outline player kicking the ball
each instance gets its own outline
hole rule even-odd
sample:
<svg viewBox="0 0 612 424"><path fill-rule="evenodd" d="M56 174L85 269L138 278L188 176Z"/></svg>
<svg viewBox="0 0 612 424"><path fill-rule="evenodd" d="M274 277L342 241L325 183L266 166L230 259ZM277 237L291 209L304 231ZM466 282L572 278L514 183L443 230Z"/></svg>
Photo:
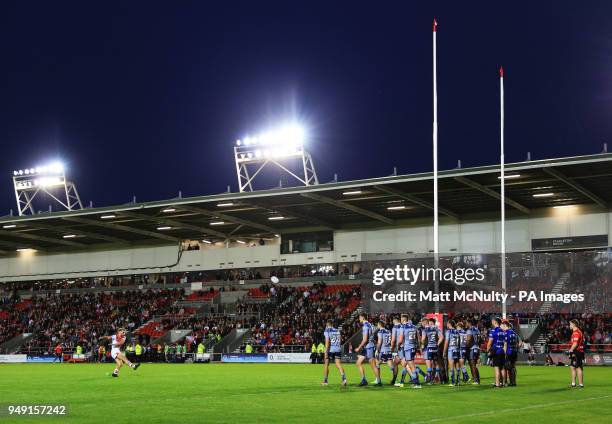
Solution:
<svg viewBox="0 0 612 424"><path fill-rule="evenodd" d="M111 344L111 357L116 361L116 367L113 372L112 377L118 377L119 370L123 365L124 363L134 370L136 370L141 364L135 364L129 361L126 357L121 351L121 346L126 342L125 329L119 328L116 335L108 336L102 336L101 339L110 340Z"/></svg>

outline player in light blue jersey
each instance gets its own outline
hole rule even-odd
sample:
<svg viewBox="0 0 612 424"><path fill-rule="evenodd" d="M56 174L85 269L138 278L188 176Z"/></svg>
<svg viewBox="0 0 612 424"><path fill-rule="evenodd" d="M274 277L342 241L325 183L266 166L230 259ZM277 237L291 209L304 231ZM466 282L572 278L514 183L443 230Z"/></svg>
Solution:
<svg viewBox="0 0 612 424"><path fill-rule="evenodd" d="M396 353L393 358L394 367L394 371L393 378L391 383L393 386L396 382L398 371L403 358L403 349L399 342L400 333L402 332L402 325L398 317L393 317L393 326L391 332L391 343L393 351Z"/></svg>
<svg viewBox="0 0 612 424"><path fill-rule="evenodd" d="M406 373L410 375L410 381L413 388L421 388L418 377L419 375L414 360L419 349L419 332L417 327L409 320L407 315L401 315L402 330L400 333L400 343L404 352L402 362L402 377L400 383L395 385L399 387L403 387Z"/></svg>
<svg viewBox="0 0 612 424"><path fill-rule="evenodd" d="M426 379L429 385L433 384L436 377L441 380L440 368L437 361L440 348L444 340L444 337L441 332L436 326L435 320L433 319L424 318L422 321L422 330L421 345L427 368L427 375Z"/></svg>
<svg viewBox="0 0 612 424"><path fill-rule="evenodd" d="M335 362L335 364L341 376L343 386L347 385L346 375L341 363L342 344L341 343L341 335L338 329L334 328L332 320L328 320L324 331L325 345L324 368L324 380L321 385L327 386L328 384L329 366L330 360Z"/></svg>
<svg viewBox="0 0 612 424"><path fill-rule="evenodd" d="M380 364L387 363L393 375L395 375L395 368L393 360L391 338L391 332L385 328L386 324L384 321L380 320L377 324L378 329L377 334L376 356L378 368L380 373ZM379 375L374 384L378 386L382 385L381 380ZM393 381L390 385L394 385Z"/></svg>
<svg viewBox="0 0 612 424"><path fill-rule="evenodd" d="M444 345L444 351L448 361L448 371L450 375L450 382L449 386L455 386L459 384L459 367L458 369L460 352L459 353L460 345L460 338L459 333L456 328L456 324L454 320L449 320L447 324L447 328Z"/></svg>
<svg viewBox="0 0 612 424"><path fill-rule="evenodd" d="M466 331L464 322L459 321L456 326L459 336L460 340L459 357L459 367L460 367L464 383L468 383L469 379L466 367L466 360L468 360L469 355L467 342L468 343L467 331Z"/></svg>
<svg viewBox="0 0 612 424"><path fill-rule="evenodd" d="M470 324L471 324L467 331L468 338L467 342L468 348L468 359L471 371L472 378L473 382L472 384L476 385L480 384L480 377L478 368L478 364L480 356L480 345L482 341L480 330L478 328L478 320L472 320Z"/></svg>
<svg viewBox="0 0 612 424"><path fill-rule="evenodd" d="M374 337L374 327L368 322L365 314L361 313L359 316L359 320L362 325L362 339L356 350L357 356L357 360L356 364L361 376L361 381L359 386L365 386L368 384L365 376L365 371L362 363L366 360L369 362L377 381L380 381L380 373L376 363L374 352L375 348Z"/></svg>

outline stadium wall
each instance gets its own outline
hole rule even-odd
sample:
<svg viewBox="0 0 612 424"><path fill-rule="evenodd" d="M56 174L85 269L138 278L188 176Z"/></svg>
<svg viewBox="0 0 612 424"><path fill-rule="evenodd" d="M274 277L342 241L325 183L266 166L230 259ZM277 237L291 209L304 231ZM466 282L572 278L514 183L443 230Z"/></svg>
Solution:
<svg viewBox="0 0 612 424"><path fill-rule="evenodd" d="M426 253L432 249L432 226L417 225L384 229L336 231L334 235L334 251L281 255L279 245L222 248L203 246L202 250L185 251L180 254L177 246L134 247L130 248L57 254L27 253L14 257L0 258L0 281L24 281L39 279L69 278L207 270L350 262L359 261L362 253ZM531 240L537 238L568 237L607 234L611 240L612 213L577 213L567 209L554 209L549 215L509 220L506 225L507 252L525 252L531 250ZM474 221L443 224L440 228L440 251L447 253L459 252L468 253L496 253L500 242L499 221Z"/></svg>

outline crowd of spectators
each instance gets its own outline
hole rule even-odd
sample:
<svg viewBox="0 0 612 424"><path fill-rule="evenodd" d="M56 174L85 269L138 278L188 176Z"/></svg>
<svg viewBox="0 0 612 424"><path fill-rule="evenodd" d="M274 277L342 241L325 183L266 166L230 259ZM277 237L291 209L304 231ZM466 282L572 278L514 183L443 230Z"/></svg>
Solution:
<svg viewBox="0 0 612 424"><path fill-rule="evenodd" d="M1 328L0 339L4 340L22 333L31 333L32 337L21 347L24 352L36 350L49 351L59 343L67 349L73 349L79 342L90 350L100 336L112 334L119 328L123 327L133 331L155 315L162 315L172 311L176 299L183 297L183 290L141 290L107 293L84 292L77 294L55 294L35 295L25 300L16 300L2 311L7 315Z"/></svg>
<svg viewBox="0 0 612 424"><path fill-rule="evenodd" d="M280 351L288 349L301 351L306 350L314 343L320 341L327 318L334 320L343 334L350 337L356 330L356 318L354 313L361 300L360 286L356 285L328 286L322 282L308 287L293 287L264 285L259 288L260 292L269 294L268 300L260 303L239 302L236 307L238 316L247 315L245 324L252 329L252 338L246 342L253 346L256 352Z"/></svg>

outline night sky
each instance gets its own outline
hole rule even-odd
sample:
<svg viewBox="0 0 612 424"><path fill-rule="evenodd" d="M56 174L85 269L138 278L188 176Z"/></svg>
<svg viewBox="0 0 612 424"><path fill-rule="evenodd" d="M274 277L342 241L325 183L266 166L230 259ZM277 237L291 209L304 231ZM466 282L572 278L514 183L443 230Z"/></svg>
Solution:
<svg viewBox="0 0 612 424"><path fill-rule="evenodd" d="M440 169L454 168L459 158L465 167L499 162L499 94L497 70L502 63L506 71L506 161L523 161L530 150L534 159L598 153L612 133L612 2L559 2L434 2L366 2L249 2L221 8L221 2L57 2L13 1L0 5L0 145L0 215L15 207L11 178L13 169L36 166L58 157L64 161L84 200L98 206L128 203L135 194L139 202L175 197L180 189L185 197L223 192L229 183L237 191L232 149L235 140L277 122L298 119L308 128L309 144L321 182L331 181L335 172L343 180L389 175L395 165L400 173L431 171L432 90L431 21L438 17L438 64Z"/></svg>

